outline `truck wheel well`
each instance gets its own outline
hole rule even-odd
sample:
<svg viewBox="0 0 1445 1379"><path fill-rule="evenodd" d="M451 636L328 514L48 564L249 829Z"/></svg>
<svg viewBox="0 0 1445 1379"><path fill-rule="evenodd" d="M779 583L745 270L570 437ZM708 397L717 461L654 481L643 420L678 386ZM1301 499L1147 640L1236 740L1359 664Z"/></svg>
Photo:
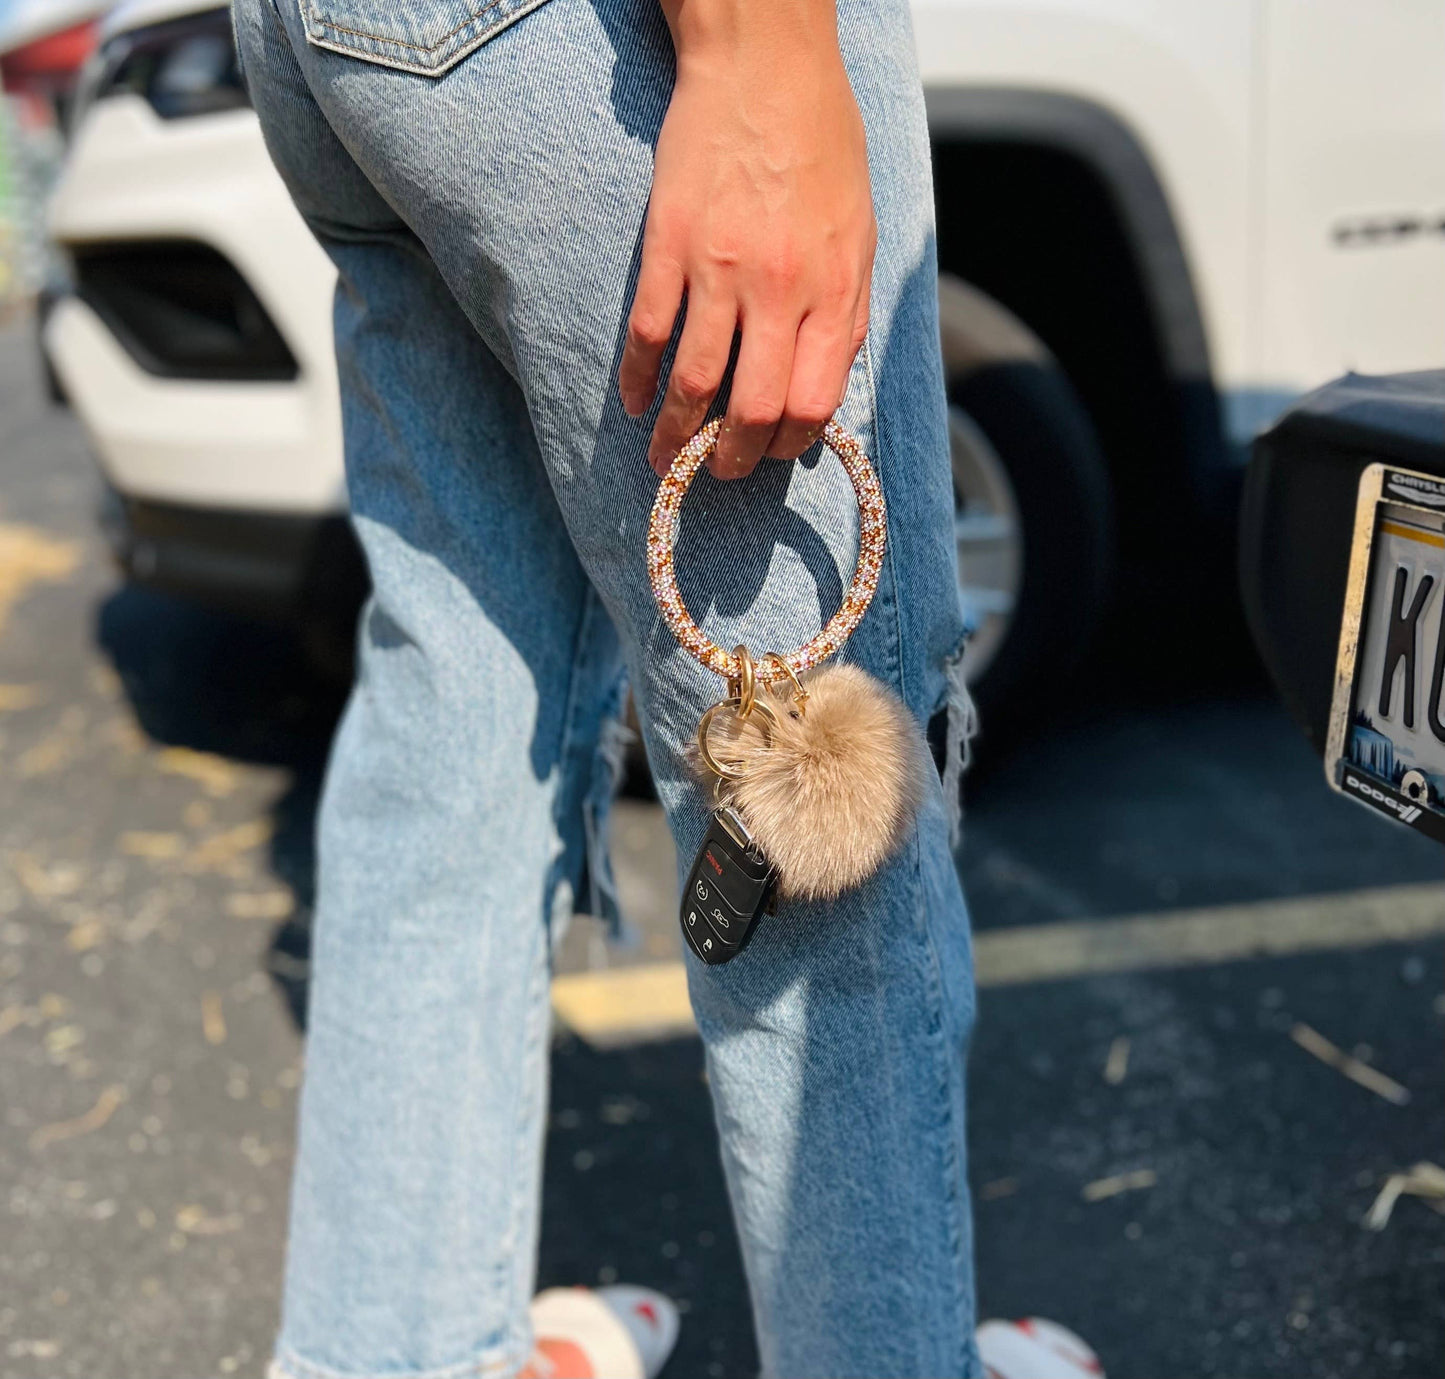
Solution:
<svg viewBox="0 0 1445 1379"><path fill-rule="evenodd" d="M1193 510L1185 398L1168 368L1142 272L1119 209L1103 178L1076 152L1004 137L956 138L934 142L939 267L964 279L1012 310L1041 338L1061 364L1093 420L1113 479L1124 561L1141 554L1162 510Z"/></svg>

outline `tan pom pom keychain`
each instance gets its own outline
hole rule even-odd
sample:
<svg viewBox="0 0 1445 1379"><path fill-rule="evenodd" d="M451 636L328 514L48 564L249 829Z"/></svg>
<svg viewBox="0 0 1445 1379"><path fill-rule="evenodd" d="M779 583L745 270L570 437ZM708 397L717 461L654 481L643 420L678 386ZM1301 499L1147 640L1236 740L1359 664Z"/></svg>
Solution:
<svg viewBox="0 0 1445 1379"><path fill-rule="evenodd" d="M826 901L865 881L896 851L914 822L930 763L917 724L898 696L856 666L821 664L839 650L861 621L875 593L886 543L886 511L880 486L858 440L831 420L821 438L842 463L857 498L860 522L859 551L855 574L838 612L811 640L790 653L770 651L755 659L744 644L727 653L705 636L687 612L677 588L674 545L681 503L693 478L715 448L721 422L714 419L685 444L658 490L650 518L647 553L650 582L663 617L685 651L726 681L726 695L702 714L693 755L700 777L712 783L717 805L682 894L682 931L696 955L711 964L724 963L743 949L774 896Z"/></svg>

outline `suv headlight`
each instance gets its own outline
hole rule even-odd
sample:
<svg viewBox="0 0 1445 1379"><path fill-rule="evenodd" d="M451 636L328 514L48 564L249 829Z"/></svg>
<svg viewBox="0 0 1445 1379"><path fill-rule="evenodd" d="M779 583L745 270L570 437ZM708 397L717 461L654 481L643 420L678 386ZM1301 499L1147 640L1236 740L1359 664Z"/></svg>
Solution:
<svg viewBox="0 0 1445 1379"><path fill-rule="evenodd" d="M76 126L96 101L125 94L142 96L162 119L183 118L242 108L249 104L236 61L229 9L219 8L118 34L108 40L92 60L82 80L77 97L74 119Z"/></svg>

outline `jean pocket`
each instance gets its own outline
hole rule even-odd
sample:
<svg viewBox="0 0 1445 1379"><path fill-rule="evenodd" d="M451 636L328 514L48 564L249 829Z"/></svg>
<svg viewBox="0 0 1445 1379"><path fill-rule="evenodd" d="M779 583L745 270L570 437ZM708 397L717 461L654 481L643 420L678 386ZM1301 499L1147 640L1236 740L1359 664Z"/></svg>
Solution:
<svg viewBox="0 0 1445 1379"><path fill-rule="evenodd" d="M543 4L546 0L298 0L308 42L316 46L421 75L439 76L506 26Z"/></svg>

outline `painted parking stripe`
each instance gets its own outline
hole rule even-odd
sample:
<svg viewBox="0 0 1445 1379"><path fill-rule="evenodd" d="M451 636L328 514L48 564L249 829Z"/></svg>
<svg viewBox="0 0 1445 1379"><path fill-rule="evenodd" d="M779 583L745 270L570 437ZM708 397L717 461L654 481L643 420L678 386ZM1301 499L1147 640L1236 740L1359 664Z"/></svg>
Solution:
<svg viewBox="0 0 1445 1379"><path fill-rule="evenodd" d="M1445 935L1445 886L1431 884L1397 886L1275 901L1146 914L1096 921L1082 920L985 932L975 937L975 963L979 986L1006 986L1134 971L1192 966L1320 951L1336 951ZM560 976L552 984L553 1008L561 1024L589 1042L601 1046L689 1034L694 1028L682 963L662 963Z"/></svg>
<svg viewBox="0 0 1445 1379"><path fill-rule="evenodd" d="M1359 947L1431 937L1445 933L1445 887L1432 883L1126 917L1098 922L1083 921L992 931L976 938L976 963L980 985L999 986L1157 968L1186 966Z"/></svg>
<svg viewBox="0 0 1445 1379"><path fill-rule="evenodd" d="M692 1033L695 1027L687 991L685 969L679 961L583 972L556 977L552 983L552 1006L557 1019L570 1030L594 1045L603 1046L645 1038L666 1038Z"/></svg>

